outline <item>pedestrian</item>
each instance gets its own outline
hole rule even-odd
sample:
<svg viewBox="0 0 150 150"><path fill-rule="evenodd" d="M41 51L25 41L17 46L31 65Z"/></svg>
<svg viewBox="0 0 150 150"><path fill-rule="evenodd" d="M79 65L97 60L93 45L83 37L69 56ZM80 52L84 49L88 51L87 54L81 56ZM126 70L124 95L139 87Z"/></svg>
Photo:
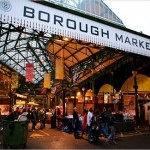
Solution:
<svg viewBox="0 0 150 150"><path fill-rule="evenodd" d="M91 124L91 133L90 142L98 143L99 142L99 138L98 138L100 134L100 127L99 129L100 125L100 114L98 110L97 111L93 113Z"/></svg>
<svg viewBox="0 0 150 150"><path fill-rule="evenodd" d="M90 108L87 115L87 125L88 133L88 137L89 143L92 139L91 138L92 130L91 123L93 115L93 110L94 109Z"/></svg>
<svg viewBox="0 0 150 150"><path fill-rule="evenodd" d="M104 137L108 137L108 126L107 121L108 113L105 107L104 107L102 112L101 115L101 130L104 136Z"/></svg>
<svg viewBox="0 0 150 150"><path fill-rule="evenodd" d="M16 121L21 113L20 108L18 106L14 112L13 112L15 116L15 119Z"/></svg>
<svg viewBox="0 0 150 150"><path fill-rule="evenodd" d="M74 133L74 137L77 138L79 137L79 131L78 133L79 127L79 119L78 112L76 107L74 107L73 114L73 121Z"/></svg>
<svg viewBox="0 0 150 150"><path fill-rule="evenodd" d="M82 124L82 132L81 136L82 138L84 133L87 134L87 115L88 111L86 110L84 110L84 114Z"/></svg>
<svg viewBox="0 0 150 150"><path fill-rule="evenodd" d="M45 127L46 119L46 115L45 110L46 109L42 108L39 110L38 117L38 118L40 122L40 129L46 128Z"/></svg>
<svg viewBox="0 0 150 150"><path fill-rule="evenodd" d="M35 131L35 126L36 126L38 121L37 112L35 108L33 107L31 111L31 117L32 127L32 131Z"/></svg>
<svg viewBox="0 0 150 150"><path fill-rule="evenodd" d="M148 106L147 116L148 120L149 132L150 130L150 106Z"/></svg>
<svg viewBox="0 0 150 150"><path fill-rule="evenodd" d="M115 121L115 117L112 113L112 111L110 107L108 110L108 122L107 120L108 124L108 127L110 132L105 142L106 145L110 145L110 144L111 139L113 143L116 144L117 144L115 140L115 123L114 125Z"/></svg>

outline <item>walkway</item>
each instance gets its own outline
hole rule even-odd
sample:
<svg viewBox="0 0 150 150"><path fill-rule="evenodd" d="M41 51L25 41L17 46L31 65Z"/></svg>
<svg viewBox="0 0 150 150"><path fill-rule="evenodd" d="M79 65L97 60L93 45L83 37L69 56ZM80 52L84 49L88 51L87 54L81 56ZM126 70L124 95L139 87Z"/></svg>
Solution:
<svg viewBox="0 0 150 150"><path fill-rule="evenodd" d="M119 133L116 135L116 138L118 145L115 145L107 146L103 144L106 138L100 137L100 143L96 144L89 143L87 140L87 136L85 134L84 138L76 139L74 138L73 134L70 134L62 131L56 128L52 129L50 126L50 124L47 124L45 129L41 130L38 129L34 131L31 131L31 125L29 125L28 139L27 142L26 149L115 149L138 148L144 149L145 148L150 148L149 140L150 138L150 133L148 132L148 128L144 127L138 128L137 131L133 132ZM2 145L0 145L0 148L2 148Z"/></svg>

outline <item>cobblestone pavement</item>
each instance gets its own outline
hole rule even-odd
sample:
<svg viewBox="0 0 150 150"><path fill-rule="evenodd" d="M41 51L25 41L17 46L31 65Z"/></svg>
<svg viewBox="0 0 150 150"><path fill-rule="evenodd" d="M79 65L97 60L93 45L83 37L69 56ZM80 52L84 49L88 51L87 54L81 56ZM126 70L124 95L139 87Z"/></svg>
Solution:
<svg viewBox="0 0 150 150"><path fill-rule="evenodd" d="M90 143L89 143L87 139L87 135L83 135L85 136L82 138L75 139L73 135L74 134L64 132L59 129L55 128L53 130L50 126L50 124L47 124L45 129L41 130L38 129L34 131L31 131L31 126L29 125L28 137L27 140L26 149L150 149L149 138L150 140L150 133L148 132L148 128L144 127L140 128L137 128L136 131L132 132L117 133L116 136L117 145L111 144L110 146L106 146L104 143L106 139L102 137L98 138L100 139L100 142L96 144ZM2 143L0 146L1 150L3 148Z"/></svg>

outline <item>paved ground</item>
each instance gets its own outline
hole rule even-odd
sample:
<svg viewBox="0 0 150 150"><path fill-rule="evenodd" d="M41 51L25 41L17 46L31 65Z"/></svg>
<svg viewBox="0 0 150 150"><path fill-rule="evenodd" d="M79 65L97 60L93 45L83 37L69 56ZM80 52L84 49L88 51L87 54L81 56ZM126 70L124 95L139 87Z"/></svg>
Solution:
<svg viewBox="0 0 150 150"><path fill-rule="evenodd" d="M74 138L73 134L70 134L62 131L56 128L52 129L49 124L47 124L45 129L41 130L39 130L31 131L31 127L29 124L29 129L26 147L26 149L150 149L150 133L149 133L147 128L143 127L144 128L139 128L137 131L125 133L118 133L116 136L116 140L118 144L116 145L111 144L110 146L107 146L103 144L106 139L104 138L100 138L100 142L97 144L93 144L88 142L87 140L87 136L85 134L84 138L76 139ZM3 148L1 144L0 146L1 150Z"/></svg>

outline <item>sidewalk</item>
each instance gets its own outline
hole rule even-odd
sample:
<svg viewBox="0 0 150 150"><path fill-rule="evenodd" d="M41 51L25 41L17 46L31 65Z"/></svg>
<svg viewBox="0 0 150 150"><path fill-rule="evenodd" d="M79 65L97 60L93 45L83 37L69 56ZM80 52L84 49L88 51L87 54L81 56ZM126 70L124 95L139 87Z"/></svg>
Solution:
<svg viewBox="0 0 150 150"><path fill-rule="evenodd" d="M88 149L86 148L95 149L105 149L109 148L105 146L104 147L103 142L107 139L103 137L99 137L100 139L100 143L96 145L91 143L87 142L88 136L85 135L84 138L80 139L75 139L73 135L74 134L67 133L62 130L55 128L51 128L51 126L50 124L46 124L46 128L45 128L42 130L41 131L38 123L37 128L33 133L31 125L31 122L29 125L27 145L26 149L52 149L62 149L63 146L63 149ZM140 126L140 127L135 129L134 131L126 132L118 132L116 135L117 142L120 144L116 145L111 145L111 148L116 148L114 149L122 148L125 146L127 146L131 148L135 146L136 145L132 142L128 145L127 143L131 141L137 139L133 137L137 135L144 135L144 133L147 141L150 133L147 126ZM1 150L3 147L1 143L0 148ZM137 145L141 144L139 143L141 142L137 142ZM139 138L143 136L137 136ZM74 144L71 143L76 143Z"/></svg>

